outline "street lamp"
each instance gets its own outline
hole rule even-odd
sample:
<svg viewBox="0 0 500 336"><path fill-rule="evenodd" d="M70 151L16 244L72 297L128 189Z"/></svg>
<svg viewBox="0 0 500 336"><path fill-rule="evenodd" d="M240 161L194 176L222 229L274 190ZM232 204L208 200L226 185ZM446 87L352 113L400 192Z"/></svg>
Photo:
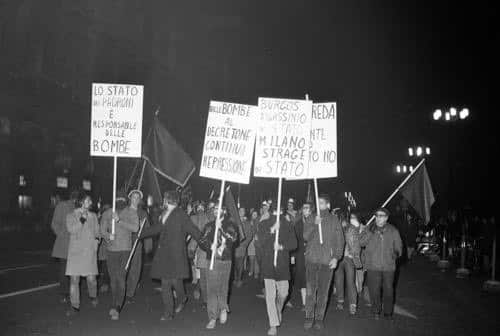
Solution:
<svg viewBox="0 0 500 336"><path fill-rule="evenodd" d="M463 120L469 117L470 113L468 108L461 108L459 112L456 107L451 107L446 111L443 113L442 109L437 109L433 112L432 116L435 121L443 120L447 122L452 121L459 120Z"/></svg>
<svg viewBox="0 0 500 336"><path fill-rule="evenodd" d="M430 147L426 146L414 146L408 148L408 153L410 157L414 157L412 156L419 157L423 157L428 156L431 154L431 150Z"/></svg>
<svg viewBox="0 0 500 336"><path fill-rule="evenodd" d="M412 172L413 170L413 166L403 165L404 164L399 164L397 165L396 166L396 173L399 174L406 174L408 172Z"/></svg>

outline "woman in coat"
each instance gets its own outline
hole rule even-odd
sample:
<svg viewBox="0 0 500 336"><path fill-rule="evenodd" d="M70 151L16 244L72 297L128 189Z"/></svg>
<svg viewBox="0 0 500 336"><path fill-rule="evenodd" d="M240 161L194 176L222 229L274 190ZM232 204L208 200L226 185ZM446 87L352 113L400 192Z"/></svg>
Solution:
<svg viewBox="0 0 500 336"><path fill-rule="evenodd" d="M96 214L90 211L92 203L91 197L84 192L80 192L75 202L75 210L66 216L66 225L70 236L66 269L66 275L70 277L70 298L72 309L68 312L68 316L79 311L80 305L80 294L79 285L80 277L86 277L88 292L90 298L93 306L97 306L97 288L96 275L98 274L97 261L97 251L99 243L99 229L98 220Z"/></svg>

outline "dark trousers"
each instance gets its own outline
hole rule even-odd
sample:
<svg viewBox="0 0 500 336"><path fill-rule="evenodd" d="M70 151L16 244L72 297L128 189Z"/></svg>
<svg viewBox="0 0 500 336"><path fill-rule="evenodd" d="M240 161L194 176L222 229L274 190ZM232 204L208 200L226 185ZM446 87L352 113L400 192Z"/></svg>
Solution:
<svg viewBox="0 0 500 336"><path fill-rule="evenodd" d="M306 313L306 319L314 319L321 322L324 318L329 295L329 290L333 273L333 269L330 269L329 265L326 265L306 262L306 303L305 307Z"/></svg>
<svg viewBox="0 0 500 336"><path fill-rule="evenodd" d="M99 273L99 280L98 278L99 286L101 287L104 285L110 285L110 281L109 274L107 266L107 261L105 260L100 260L98 261Z"/></svg>
<svg viewBox="0 0 500 336"><path fill-rule="evenodd" d="M174 312L174 303L173 290L177 291L176 292L177 302L182 303L186 300L185 292L184 287L182 279L161 279L162 291L162 298L164 306L164 311L166 316L173 316Z"/></svg>
<svg viewBox="0 0 500 336"><path fill-rule="evenodd" d="M337 303L344 303L346 294L347 294L347 297L349 305L356 305L357 303L356 275L356 271L354 263L352 259L348 257L344 257L340 263L335 273L335 277L334 281L336 290Z"/></svg>
<svg viewBox="0 0 500 336"><path fill-rule="evenodd" d="M245 257L243 256L241 257L235 257L234 272L235 270L234 280L237 281L241 281L243 272Z"/></svg>
<svg viewBox="0 0 500 336"><path fill-rule="evenodd" d="M129 255L129 251L107 251L107 265L110 278L110 282L112 294L113 299L112 306L119 310L122 308L124 300L126 287L126 273L125 268L127 260Z"/></svg>
<svg viewBox="0 0 500 336"><path fill-rule="evenodd" d="M68 296L69 288L69 278L66 274L66 269L67 261L66 259L58 258L58 280L60 285L59 287L59 291L62 296L66 297Z"/></svg>
<svg viewBox="0 0 500 336"><path fill-rule="evenodd" d="M371 301L372 305L373 313L380 314L382 307L381 297L383 293L383 308L384 314L390 315L393 313L394 299L394 271L379 271L367 270L367 283L369 291Z"/></svg>

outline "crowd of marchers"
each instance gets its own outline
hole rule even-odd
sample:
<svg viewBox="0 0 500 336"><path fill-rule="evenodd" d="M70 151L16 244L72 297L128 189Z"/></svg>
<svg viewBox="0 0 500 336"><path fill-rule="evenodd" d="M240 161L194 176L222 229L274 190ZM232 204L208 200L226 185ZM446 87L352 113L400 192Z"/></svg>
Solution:
<svg viewBox="0 0 500 336"><path fill-rule="evenodd" d="M233 284L237 291L245 281L260 281L263 293L253 293L264 299L269 323L268 335L277 335L280 324L285 323L284 308L291 307L290 298L292 291L299 291L302 304L296 308L304 311L304 328L321 330L332 291L332 307L355 315L361 302L371 307L374 319L384 318L392 320L394 300L394 278L397 260L402 254L403 245L398 230L388 222L389 212L386 208L379 208L373 213L375 220L365 225L358 213L349 211L341 214L332 211L332 203L328 195L320 195L317 202L319 209L315 209L315 204L307 202L298 207L294 199L288 199L285 207L278 207L270 200L262 202L258 208L239 208L239 218L234 218L218 198L190 203L185 207L180 206L177 191L165 191L161 207L146 207L141 190L133 190L128 193L117 191L115 207L105 206L95 212L91 197L83 191L74 191L68 200L62 201L56 206L51 225L56 236L52 256L58 259L61 302L68 304L67 316L76 315L80 310L80 278L86 278L88 295L93 306L98 305L98 296L111 292L112 302L109 312L110 320L119 320L121 311L131 304L135 304L134 299L141 276L145 255L150 253L153 257L150 274L152 278L160 281L163 310L160 314L160 320L167 321L182 313L188 299L184 283L189 279L194 283L192 296L202 304L207 313L207 329L214 329L218 325L227 323L230 310L229 289Z"/></svg>

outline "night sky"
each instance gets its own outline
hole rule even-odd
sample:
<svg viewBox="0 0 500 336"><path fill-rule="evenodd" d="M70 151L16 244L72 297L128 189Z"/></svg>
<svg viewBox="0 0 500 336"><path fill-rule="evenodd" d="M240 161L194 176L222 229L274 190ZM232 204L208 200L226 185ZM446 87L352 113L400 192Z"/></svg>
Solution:
<svg viewBox="0 0 500 336"><path fill-rule="evenodd" d="M307 93L315 102L336 101L339 115L339 178L320 182L320 189L338 196L347 190L352 191L361 208L373 208L383 201L403 177L394 173L396 163L414 163L407 156L408 145L429 145L433 151L427 166L436 192L443 195L449 190L460 205L493 204L484 197L493 187L493 153L497 143L492 104L493 48L499 38L492 23L497 11L477 3L405 1L281 1L125 1L120 6L95 1L81 2L81 7L95 12L93 21L76 21L64 14L72 11L59 1L48 1L43 10L24 15L31 19L36 12L41 35L54 36L61 30L76 31L77 38L64 40L63 51L54 52L61 45L46 43L43 61L49 63L52 54L63 54L69 61L80 64L74 72L54 70L54 76L69 83L76 107L71 109L43 111L46 118L22 105L23 117L37 120L56 132L61 124L84 140L77 142L78 151L84 153L88 150L89 129L74 126L90 122L90 82L126 82L145 84L144 129L148 129L156 106L161 106L161 120L199 165L209 99L256 105L258 96L300 98ZM13 26L12 19L4 18L2 70L24 64L14 58L21 52L19 43L13 43L13 30L33 27L33 23ZM445 125L432 122L432 111L453 107L469 107L471 117L461 124ZM252 178L251 185L242 187L242 201L275 191L276 182ZM196 174L192 182L196 197L205 198L216 182L200 178ZM304 198L306 187L303 182L286 182L283 195ZM112 160L96 159L97 175L109 176ZM87 45L86 34L94 34L98 38L89 57ZM45 98L41 106L54 106L64 90L50 98ZM448 188L450 170L453 174L452 186Z"/></svg>

